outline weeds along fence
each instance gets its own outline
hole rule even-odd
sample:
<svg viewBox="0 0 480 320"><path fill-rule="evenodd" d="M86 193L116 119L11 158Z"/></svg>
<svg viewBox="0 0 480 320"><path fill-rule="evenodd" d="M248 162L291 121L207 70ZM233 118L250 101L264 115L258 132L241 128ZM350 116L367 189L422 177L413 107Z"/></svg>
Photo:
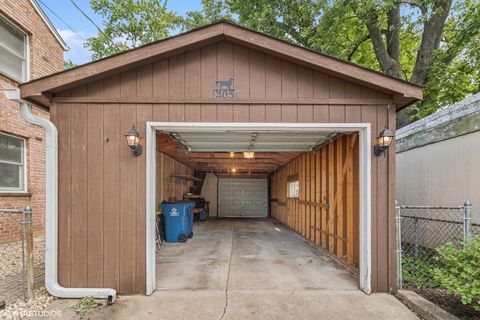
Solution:
<svg viewBox="0 0 480 320"><path fill-rule="evenodd" d="M18 263L22 265L23 276L24 298L27 300L34 297L34 275L33 238L32 215L32 208L29 206L21 209L0 209L0 220L9 221L13 229L16 224L20 224L21 240L20 257L14 256L8 257L9 261L3 261L4 265ZM16 283L9 283L8 278L16 274L9 274L9 270L2 270L5 275L5 279L1 279L2 284L13 287ZM9 294L9 288L0 288L4 294ZM0 302L8 298L10 297L0 297ZM22 261L11 261L13 260L17 260L20 258Z"/></svg>
<svg viewBox="0 0 480 320"><path fill-rule="evenodd" d="M411 285L434 288L439 286L433 275L433 270L439 263L436 258L437 254L437 248L450 242L455 243L459 243L467 238L470 234L480 234L480 225L472 224L471 218L472 204L467 200L463 206L397 206L397 281L397 286L400 290L405 285Z"/></svg>

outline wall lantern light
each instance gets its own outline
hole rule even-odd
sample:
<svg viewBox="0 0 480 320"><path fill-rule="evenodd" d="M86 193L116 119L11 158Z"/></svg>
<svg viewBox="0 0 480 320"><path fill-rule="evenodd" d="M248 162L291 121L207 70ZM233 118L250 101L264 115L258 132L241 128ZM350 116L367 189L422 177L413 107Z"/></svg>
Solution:
<svg viewBox="0 0 480 320"><path fill-rule="evenodd" d="M394 137L394 136L393 132L386 127L385 128L385 129L379 133L379 134L376 139L376 143L374 147L374 155L379 156L383 154L385 157L386 151L390 146Z"/></svg>
<svg viewBox="0 0 480 320"><path fill-rule="evenodd" d="M244 158L247 159L253 159L254 157L254 152L243 152Z"/></svg>
<svg viewBox="0 0 480 320"><path fill-rule="evenodd" d="M139 134L134 125L132 127L125 136L128 145L132 151L134 156L140 156L142 153L142 145L140 144L140 140L142 139Z"/></svg>

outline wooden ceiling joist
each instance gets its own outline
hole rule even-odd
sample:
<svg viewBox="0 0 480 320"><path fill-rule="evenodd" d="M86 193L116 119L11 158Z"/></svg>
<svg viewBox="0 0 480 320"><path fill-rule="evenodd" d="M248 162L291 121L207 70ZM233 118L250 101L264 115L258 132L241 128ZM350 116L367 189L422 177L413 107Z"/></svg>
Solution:
<svg viewBox="0 0 480 320"><path fill-rule="evenodd" d="M269 174L298 156L299 152L256 152L254 159L246 159L241 151L234 153L233 158L229 152L185 152L173 139L170 135L163 133L157 133L157 150L164 153L173 158L197 171L220 173L230 175L233 167L236 171L236 175L245 174L248 176L255 175L264 175Z"/></svg>

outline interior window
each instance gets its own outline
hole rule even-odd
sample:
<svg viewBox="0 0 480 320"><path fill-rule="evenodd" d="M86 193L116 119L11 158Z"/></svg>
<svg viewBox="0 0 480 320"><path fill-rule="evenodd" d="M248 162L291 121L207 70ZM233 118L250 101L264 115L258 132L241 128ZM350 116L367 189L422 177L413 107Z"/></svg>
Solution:
<svg viewBox="0 0 480 320"><path fill-rule="evenodd" d="M299 196L299 182L297 179L296 181L292 181L288 182L287 191L288 191L287 196L289 198L298 198Z"/></svg>
<svg viewBox="0 0 480 320"><path fill-rule="evenodd" d="M0 134L0 191L7 192L20 192L25 191L25 147L25 140L23 139L4 134Z"/></svg>
<svg viewBox="0 0 480 320"><path fill-rule="evenodd" d="M0 15L0 72L18 81L23 82L27 80L27 35L20 30L3 17Z"/></svg>

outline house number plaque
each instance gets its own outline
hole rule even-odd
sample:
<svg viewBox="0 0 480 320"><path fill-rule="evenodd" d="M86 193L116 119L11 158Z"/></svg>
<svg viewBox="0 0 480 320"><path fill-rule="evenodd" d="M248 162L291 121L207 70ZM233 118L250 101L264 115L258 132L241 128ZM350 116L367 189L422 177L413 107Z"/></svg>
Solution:
<svg viewBox="0 0 480 320"><path fill-rule="evenodd" d="M220 80L216 81L216 89L213 90L213 97L217 99L235 99L234 79L235 78L231 77L225 80Z"/></svg>

